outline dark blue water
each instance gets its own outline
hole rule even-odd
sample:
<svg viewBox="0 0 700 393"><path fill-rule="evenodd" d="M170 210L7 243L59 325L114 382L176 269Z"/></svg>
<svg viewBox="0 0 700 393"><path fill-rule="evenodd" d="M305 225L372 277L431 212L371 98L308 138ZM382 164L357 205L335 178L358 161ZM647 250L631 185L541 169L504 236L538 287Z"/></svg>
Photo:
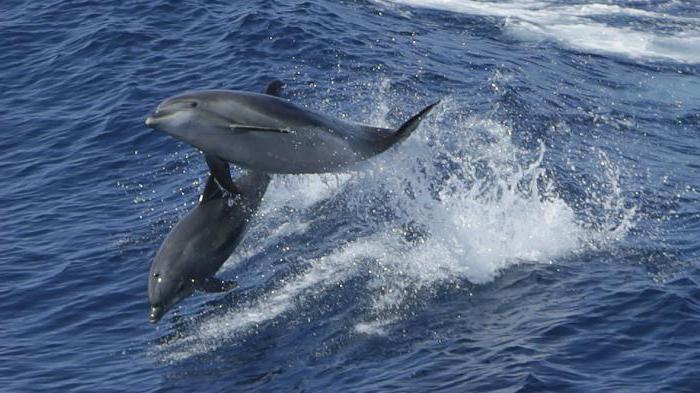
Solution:
<svg viewBox="0 0 700 393"><path fill-rule="evenodd" d="M533 2L419 1L190 2L160 1L8 1L0 12L0 113L3 135L0 141L0 391L169 391L257 391L700 392L700 6L691 1ZM147 274L151 260L168 230L196 201L207 172L199 152L143 125L143 119L161 99L190 89L225 88L259 91L274 77L287 81L286 98L340 118L393 127L429 102L442 98L442 105L404 144L357 168L337 175L276 176L247 238L222 269L221 277L238 281L241 287L228 294L195 294L154 326L148 323Z"/></svg>

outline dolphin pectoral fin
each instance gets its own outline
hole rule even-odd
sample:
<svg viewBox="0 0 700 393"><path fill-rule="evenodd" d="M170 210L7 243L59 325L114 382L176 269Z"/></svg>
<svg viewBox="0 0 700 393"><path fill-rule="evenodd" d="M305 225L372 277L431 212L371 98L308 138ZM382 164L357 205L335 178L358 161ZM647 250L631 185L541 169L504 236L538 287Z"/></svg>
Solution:
<svg viewBox="0 0 700 393"><path fill-rule="evenodd" d="M224 197L224 191L215 179L213 175L210 175L207 180L204 190L201 195L199 201L200 204L211 200Z"/></svg>
<svg viewBox="0 0 700 393"><path fill-rule="evenodd" d="M231 178L230 169L227 162L215 156L205 154L205 158L211 174L219 185L220 186L227 191L233 194L240 194L240 191Z"/></svg>
<svg viewBox="0 0 700 393"><path fill-rule="evenodd" d="M237 132L265 132L282 133L286 134L291 133L290 130L284 129L275 128L267 127L261 127L251 126L236 124L230 124L229 127L232 131Z"/></svg>
<svg viewBox="0 0 700 393"><path fill-rule="evenodd" d="M211 278L206 279L199 284L197 288L198 289L204 292L211 293L218 293L228 291L238 286L235 281L231 280L220 280L214 277L209 277Z"/></svg>
<svg viewBox="0 0 700 393"><path fill-rule="evenodd" d="M267 84L266 89L265 87L264 94L265 94L273 96L280 96L281 93L285 85L281 80L277 79L275 79Z"/></svg>

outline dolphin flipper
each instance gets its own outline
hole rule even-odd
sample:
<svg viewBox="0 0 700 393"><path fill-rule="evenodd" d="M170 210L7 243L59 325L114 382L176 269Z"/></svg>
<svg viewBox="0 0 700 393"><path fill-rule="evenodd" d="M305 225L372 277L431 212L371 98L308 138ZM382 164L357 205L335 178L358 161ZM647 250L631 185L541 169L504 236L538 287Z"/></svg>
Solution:
<svg viewBox="0 0 700 393"><path fill-rule="evenodd" d="M228 291L238 286L235 281L231 280L221 280L214 277L210 277L197 285L197 289L209 293L218 293Z"/></svg>
<svg viewBox="0 0 700 393"><path fill-rule="evenodd" d="M269 127L264 127L248 126L236 124L232 124L228 127L234 132L267 132L287 134L291 133L291 131L286 129L275 128Z"/></svg>
<svg viewBox="0 0 700 393"><path fill-rule="evenodd" d="M199 200L200 204L218 198L223 198L224 194L222 189L212 175L210 175L207 180L204 190Z"/></svg>
<svg viewBox="0 0 700 393"><path fill-rule="evenodd" d="M205 154L205 159L211 174L223 189L233 194L240 194L240 191L231 178L229 164L225 161L213 155Z"/></svg>

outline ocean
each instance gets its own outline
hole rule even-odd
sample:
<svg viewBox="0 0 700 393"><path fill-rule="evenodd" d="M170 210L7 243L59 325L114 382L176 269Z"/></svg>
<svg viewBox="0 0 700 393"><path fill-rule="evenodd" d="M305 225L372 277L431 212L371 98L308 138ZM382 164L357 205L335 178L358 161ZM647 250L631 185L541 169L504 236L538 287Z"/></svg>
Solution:
<svg viewBox="0 0 700 393"><path fill-rule="evenodd" d="M330 1L8 1L0 13L0 117L3 133L0 142L0 392L26 392L700 392L700 3L680 0L475 1L462 0ZM442 100L417 131L399 146L346 171L316 175L276 175L244 240L218 274L240 285L229 293L193 295L169 312L156 326L148 323L147 273L153 257L170 228L195 205L208 173L202 155L190 146L145 126L144 119L163 99L186 91L216 88L260 91L275 77L287 83L282 96L306 108L346 120L394 128L431 101Z"/></svg>

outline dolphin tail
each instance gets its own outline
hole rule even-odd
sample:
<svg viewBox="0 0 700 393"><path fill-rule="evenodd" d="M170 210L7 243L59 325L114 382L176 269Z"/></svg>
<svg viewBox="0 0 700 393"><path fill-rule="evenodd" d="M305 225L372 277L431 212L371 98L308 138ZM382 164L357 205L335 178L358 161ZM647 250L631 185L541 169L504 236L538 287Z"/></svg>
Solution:
<svg viewBox="0 0 700 393"><path fill-rule="evenodd" d="M440 104L440 100L439 100L422 109L422 110L413 116L399 127L389 136L384 139L384 145L382 150L385 150L396 144L401 142L407 138L417 129L420 124L436 105Z"/></svg>

